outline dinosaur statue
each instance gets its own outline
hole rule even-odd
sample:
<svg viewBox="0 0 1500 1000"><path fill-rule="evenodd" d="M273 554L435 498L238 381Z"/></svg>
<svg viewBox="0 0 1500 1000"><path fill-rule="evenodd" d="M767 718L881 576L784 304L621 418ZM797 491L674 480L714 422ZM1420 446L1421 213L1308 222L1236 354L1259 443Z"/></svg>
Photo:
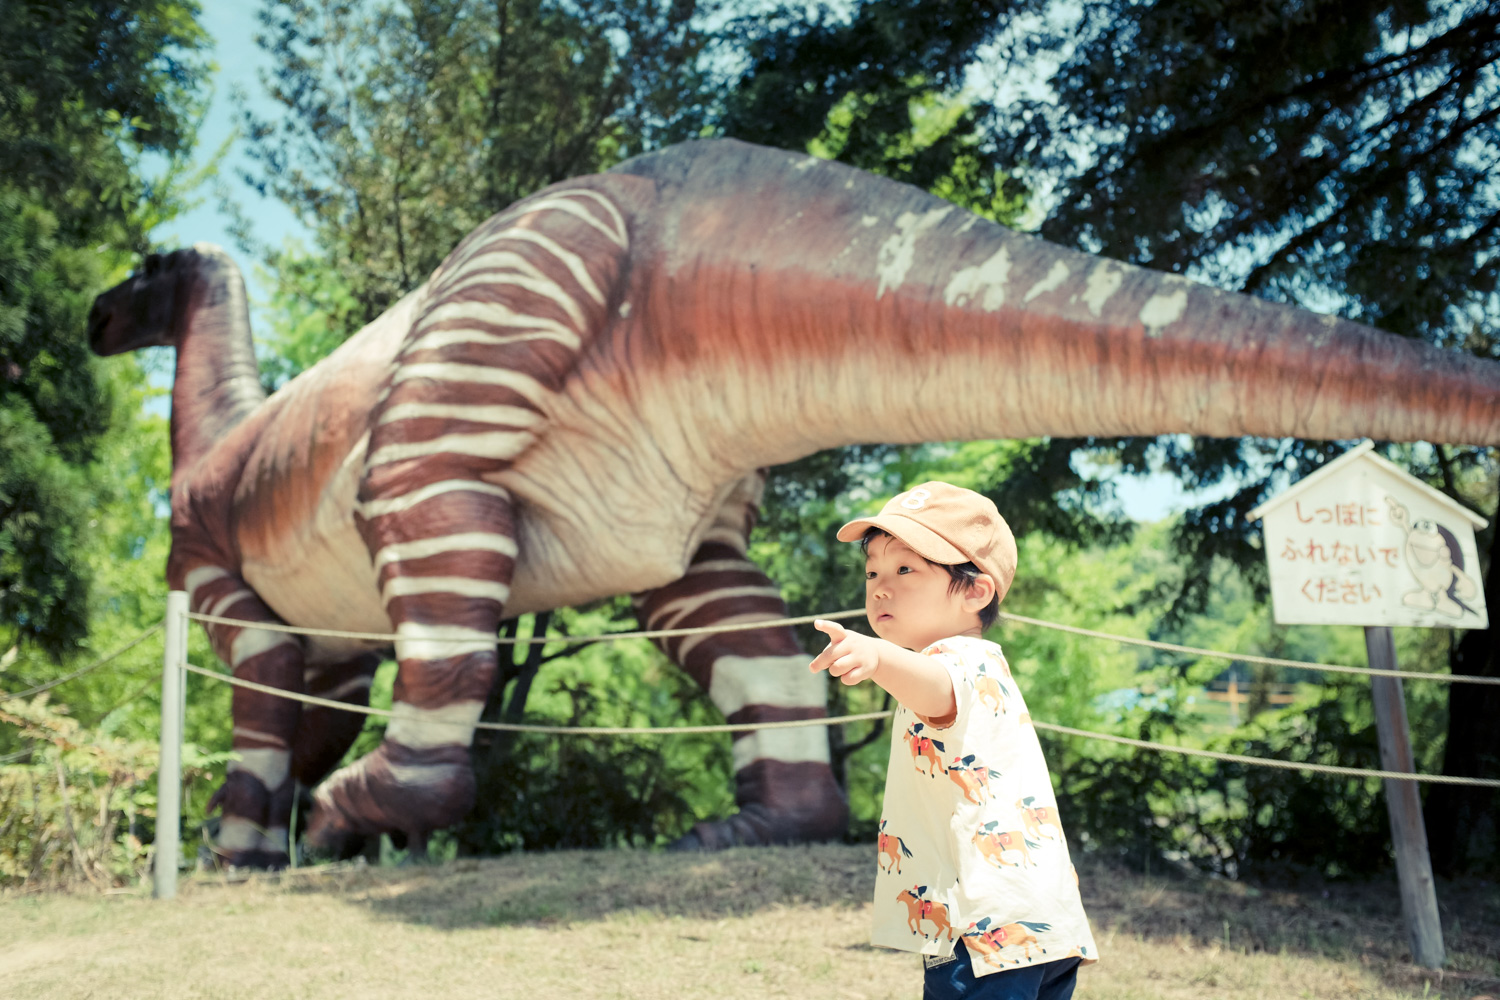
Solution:
<svg viewBox="0 0 1500 1000"><path fill-rule="evenodd" d="M141 272L99 297L89 323L93 348L104 356L151 345L174 345L171 587L187 590L193 610L240 619L399 635L393 715L378 749L328 776L354 737L360 718L236 688L233 699L235 761L222 789L221 849L234 864L284 864L293 777L317 786L307 834L313 844L386 830L421 840L464 815L476 793L467 748L497 667L494 639L501 618L630 592L644 628L682 627L783 617L778 588L744 556L766 468L839 444L1037 436L1193 434L1392 439L1500 445L1500 366L1363 327L1062 248L1000 227L913 188L808 156L721 140L686 143L547 188L478 226L426 281L320 363L265 399L256 374L241 279L229 258L211 245L148 258ZM752 731L734 740L738 813L696 826L684 845L702 847L825 839L842 833L847 814L820 727ZM704 687L729 720L749 723L824 716L825 692L786 627L668 640L663 650ZM212 624L213 649L244 679L362 704L381 651L367 644Z"/></svg>

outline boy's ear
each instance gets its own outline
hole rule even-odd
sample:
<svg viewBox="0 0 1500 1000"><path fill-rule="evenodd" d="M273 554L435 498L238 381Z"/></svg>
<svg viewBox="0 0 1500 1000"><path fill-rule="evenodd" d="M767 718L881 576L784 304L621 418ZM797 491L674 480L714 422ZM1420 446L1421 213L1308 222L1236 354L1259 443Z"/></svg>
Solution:
<svg viewBox="0 0 1500 1000"><path fill-rule="evenodd" d="M974 602L976 612L987 606L996 595L997 589L994 579L988 574L980 573L970 585L965 597L965 603Z"/></svg>

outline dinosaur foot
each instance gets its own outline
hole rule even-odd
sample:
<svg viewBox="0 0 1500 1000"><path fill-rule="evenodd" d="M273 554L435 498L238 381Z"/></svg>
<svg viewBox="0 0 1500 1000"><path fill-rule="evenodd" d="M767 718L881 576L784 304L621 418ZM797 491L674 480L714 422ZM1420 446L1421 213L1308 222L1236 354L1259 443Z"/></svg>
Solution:
<svg viewBox="0 0 1500 1000"><path fill-rule="evenodd" d="M416 750L388 740L372 753L336 773L315 790L305 838L310 847L341 854L358 840L385 832L403 836L413 856L425 856L428 833L457 822L471 808L476 792L467 748L453 745Z"/></svg>
<svg viewBox="0 0 1500 1000"><path fill-rule="evenodd" d="M287 781L273 793L254 774L242 770L230 771L225 781L209 800L207 812L223 809L212 851L217 865L221 867L271 870L281 870L289 866L287 823L290 815L291 783Z"/></svg>
<svg viewBox="0 0 1500 1000"><path fill-rule="evenodd" d="M734 847L817 842L840 839L847 829L848 807L843 793L834 780L830 765L813 762L792 763L763 759L742 768L736 775L739 812L724 819L701 822L669 847L677 851L715 851Z"/></svg>

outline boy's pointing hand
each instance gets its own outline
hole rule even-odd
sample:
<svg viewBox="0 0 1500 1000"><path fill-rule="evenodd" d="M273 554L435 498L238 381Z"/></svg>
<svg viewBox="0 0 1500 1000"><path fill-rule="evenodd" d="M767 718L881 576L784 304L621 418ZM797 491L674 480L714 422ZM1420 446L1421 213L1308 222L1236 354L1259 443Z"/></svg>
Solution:
<svg viewBox="0 0 1500 1000"><path fill-rule="evenodd" d="M832 676L837 677L846 685L853 685L873 677L880 663L879 648L880 640L847 630L837 623L829 620L818 620L813 623L815 628L829 636L829 645L813 659L809 669L814 672L827 669Z"/></svg>

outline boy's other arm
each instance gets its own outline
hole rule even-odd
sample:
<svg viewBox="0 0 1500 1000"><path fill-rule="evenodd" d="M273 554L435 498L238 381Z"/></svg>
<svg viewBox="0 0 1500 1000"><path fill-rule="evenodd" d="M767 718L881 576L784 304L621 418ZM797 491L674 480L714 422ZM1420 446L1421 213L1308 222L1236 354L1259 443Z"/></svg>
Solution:
<svg viewBox="0 0 1500 1000"><path fill-rule="evenodd" d="M830 637L829 645L813 659L809 668L815 672L824 669L848 686L870 679L888 692L902 705L933 724L947 724L956 715L957 707L952 678L946 669L931 657L902 648L886 640L853 632L832 621L817 620L813 626Z"/></svg>

